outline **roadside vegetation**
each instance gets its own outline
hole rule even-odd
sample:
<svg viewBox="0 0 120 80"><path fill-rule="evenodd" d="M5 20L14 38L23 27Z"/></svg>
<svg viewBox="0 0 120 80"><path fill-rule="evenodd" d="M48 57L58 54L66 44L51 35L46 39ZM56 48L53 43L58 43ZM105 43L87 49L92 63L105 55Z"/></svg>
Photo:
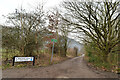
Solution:
<svg viewBox="0 0 120 80"><path fill-rule="evenodd" d="M14 13L10 13L10 14L6 16L8 20L6 21L11 24L13 25L11 26L3 26L2 24L2 61L3 69L9 68L20 67L32 66L32 62L31 62L14 63L18 65L12 66L13 57L15 56L22 57L30 57L35 56L35 63L36 67L39 66L47 66L53 64L55 64L64 60L65 60L75 56L71 55L75 53L73 53L71 54L67 52L68 44L69 44L68 39L68 34L70 31L70 27L69 29L67 28L68 26L64 24L62 24L62 19L57 11L48 12L47 15L43 10L43 6L39 5L34 11L28 12L24 9L16 9ZM53 45L52 39L56 39L58 41L56 42L55 42L53 54L53 59L50 63L52 51ZM46 25L46 21L48 21L48 25ZM57 32L61 32L62 33L61 35ZM61 22L59 21L58 23L58 19L60 20L61 18Z"/></svg>
<svg viewBox="0 0 120 80"><path fill-rule="evenodd" d="M62 57L56 54L54 54L52 62L50 62L51 58L51 52L50 52L47 50L43 50L39 51L39 54L37 53L31 56L35 56L35 66L33 66L33 62L16 62L14 66L12 66L13 62L11 61L13 61L13 57L16 56L20 57L19 56L21 57L22 56L24 57L24 55L21 55L22 54L16 51L15 53L10 53L12 52L7 53L3 52L2 55L3 53L2 58L2 69L14 68L29 67L41 67L45 66L43 67L48 66L54 64L56 64L63 61L68 59L73 57Z"/></svg>
<svg viewBox="0 0 120 80"><path fill-rule="evenodd" d="M68 22L75 27L78 31L77 30L78 38L84 39L83 40L85 48L85 52L87 61L97 67L101 67L104 71L107 71L108 70L113 72L120 73L120 68L119 64L120 64L118 59L120 51L120 14L120 1L116 1L114 2L111 0L110 0L103 2L81 2L77 0L76 1L72 0L70 1L64 1L64 3L62 4L66 11L66 15L68 16L63 17L64 20Z"/></svg>
<svg viewBox="0 0 120 80"><path fill-rule="evenodd" d="M118 63L119 62L118 59L119 59L118 54L117 52L112 52L108 55L107 62L105 62L103 58L102 51L101 51L96 47L95 43L89 43L91 44L86 44L85 47L85 58L84 58L87 62L88 60L88 66L89 66L97 70L108 71L116 73L119 73L120 71ZM119 47L117 46L114 48L116 49Z"/></svg>
<svg viewBox="0 0 120 80"><path fill-rule="evenodd" d="M5 66L8 66L12 64L8 61L12 62L12 57L15 56L35 56L36 58L36 63L39 67L39 65L46 66L50 64L50 58L52 50L53 42L51 42L51 39L55 39L58 41L55 43L54 52L54 56L53 63L57 63L61 61L65 60L69 58L68 56L78 56L77 54L78 48L74 47L72 55L71 53L70 55L71 51L67 51L69 42L68 41L68 35L70 35L70 33L76 34L77 40L82 41L84 44L85 58L89 63L97 68L101 68L105 71L110 71L118 73L120 72L119 63L120 65L119 61L120 45L120 0L112 2L112 0L103 2L81 2L78 0L69 0L67 1L63 1L59 8L54 9L46 13L43 9L44 6L42 5L37 6L34 10L29 12L23 9L16 9L15 13L12 13L6 16L8 19L7 23L8 22L14 26L9 27L7 26L3 26L2 33L3 61L3 65L5 62Z"/></svg>
<svg viewBox="0 0 120 80"><path fill-rule="evenodd" d="M2 44L3 46L1 51L2 53L2 69L13 68L29 67L33 67L48 66L52 64L56 64L63 61L71 58L75 56L76 55L74 55L76 51L73 50L72 53L68 51L65 52L64 48L62 46L64 46L64 42L59 42L55 43L54 50L53 59L51 63L51 58L53 43L51 41L52 37L53 39L54 37L53 35L45 37L47 36L45 34L44 38L38 41L38 44L45 44L43 45L38 45L32 41L36 38L32 37L34 38L29 38L29 42L27 46L26 42L23 47L22 45L24 40L22 41L23 40L19 40L16 38L18 37L14 35L18 33L13 34L14 30L12 30L10 29L15 29L13 28L5 27L3 26L2 32L3 30L3 36L2 34L3 40ZM18 63L16 62L14 66L12 66L13 62L13 57L15 56L22 57L26 57L35 56L35 66L32 66L32 62L22 62ZM9 32L9 34L6 32L10 30L11 32ZM61 46L59 46L57 45L61 44ZM22 48L24 48L23 50L22 52ZM6 31L5 34L4 31L5 31ZM48 42L50 43L45 43Z"/></svg>

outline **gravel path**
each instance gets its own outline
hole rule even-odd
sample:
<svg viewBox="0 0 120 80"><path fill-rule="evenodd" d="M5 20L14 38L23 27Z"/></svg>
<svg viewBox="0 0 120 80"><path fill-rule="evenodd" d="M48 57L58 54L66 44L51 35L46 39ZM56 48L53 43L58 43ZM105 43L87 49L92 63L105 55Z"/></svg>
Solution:
<svg viewBox="0 0 120 80"><path fill-rule="evenodd" d="M75 57L75 58L67 60L61 63L52 65L47 67L31 68L24 68L16 69L18 68L13 69L9 69L5 70L2 71L3 75L2 74L3 78L107 78L105 77L110 78L114 78L119 76L112 74L114 73L107 74L109 73L100 72L94 71L86 66L86 64L83 59L83 57ZM109 75L111 76L106 76L106 74Z"/></svg>

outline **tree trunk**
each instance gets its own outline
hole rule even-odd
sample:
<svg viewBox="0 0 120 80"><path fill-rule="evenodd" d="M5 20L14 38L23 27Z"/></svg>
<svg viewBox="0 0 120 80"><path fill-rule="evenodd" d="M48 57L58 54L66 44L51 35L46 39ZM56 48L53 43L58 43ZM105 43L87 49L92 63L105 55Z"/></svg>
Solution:
<svg viewBox="0 0 120 80"><path fill-rule="evenodd" d="M77 58L78 54L78 48L76 47L74 47L75 55Z"/></svg>
<svg viewBox="0 0 120 80"><path fill-rule="evenodd" d="M21 49L22 53L23 54L25 55L24 46L22 46L22 51Z"/></svg>
<svg viewBox="0 0 120 80"><path fill-rule="evenodd" d="M105 54L104 53L103 60L104 58L104 63L108 63L109 61L108 62L108 57L109 53Z"/></svg>
<svg viewBox="0 0 120 80"><path fill-rule="evenodd" d="M65 43L64 50L64 57L66 57L67 51L67 39L65 39Z"/></svg>
<svg viewBox="0 0 120 80"><path fill-rule="evenodd" d="M64 53L64 57L66 57L67 51L67 47L65 47Z"/></svg>
<svg viewBox="0 0 120 80"><path fill-rule="evenodd" d="M109 57L106 55L104 55L103 58L105 63L108 62L107 58Z"/></svg>

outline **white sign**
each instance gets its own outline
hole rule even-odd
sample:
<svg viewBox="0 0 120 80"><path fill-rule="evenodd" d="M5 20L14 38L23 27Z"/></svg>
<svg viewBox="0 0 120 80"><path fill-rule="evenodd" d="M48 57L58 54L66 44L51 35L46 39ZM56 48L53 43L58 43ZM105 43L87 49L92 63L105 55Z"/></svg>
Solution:
<svg viewBox="0 0 120 80"><path fill-rule="evenodd" d="M15 57L15 62L20 62L29 61L33 61L34 57Z"/></svg>

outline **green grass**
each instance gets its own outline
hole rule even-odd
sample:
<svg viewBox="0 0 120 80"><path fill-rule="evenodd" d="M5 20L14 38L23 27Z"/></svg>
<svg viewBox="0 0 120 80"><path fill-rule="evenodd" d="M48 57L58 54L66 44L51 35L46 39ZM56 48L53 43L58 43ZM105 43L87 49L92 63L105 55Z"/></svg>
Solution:
<svg viewBox="0 0 120 80"><path fill-rule="evenodd" d="M13 66L9 63L8 63L4 65L2 65L2 69L4 69L12 67Z"/></svg>
<svg viewBox="0 0 120 80"><path fill-rule="evenodd" d="M15 53L9 52L7 53L3 52L2 55L2 59L5 60L6 58L11 59L15 56L21 56L21 55L17 50Z"/></svg>

